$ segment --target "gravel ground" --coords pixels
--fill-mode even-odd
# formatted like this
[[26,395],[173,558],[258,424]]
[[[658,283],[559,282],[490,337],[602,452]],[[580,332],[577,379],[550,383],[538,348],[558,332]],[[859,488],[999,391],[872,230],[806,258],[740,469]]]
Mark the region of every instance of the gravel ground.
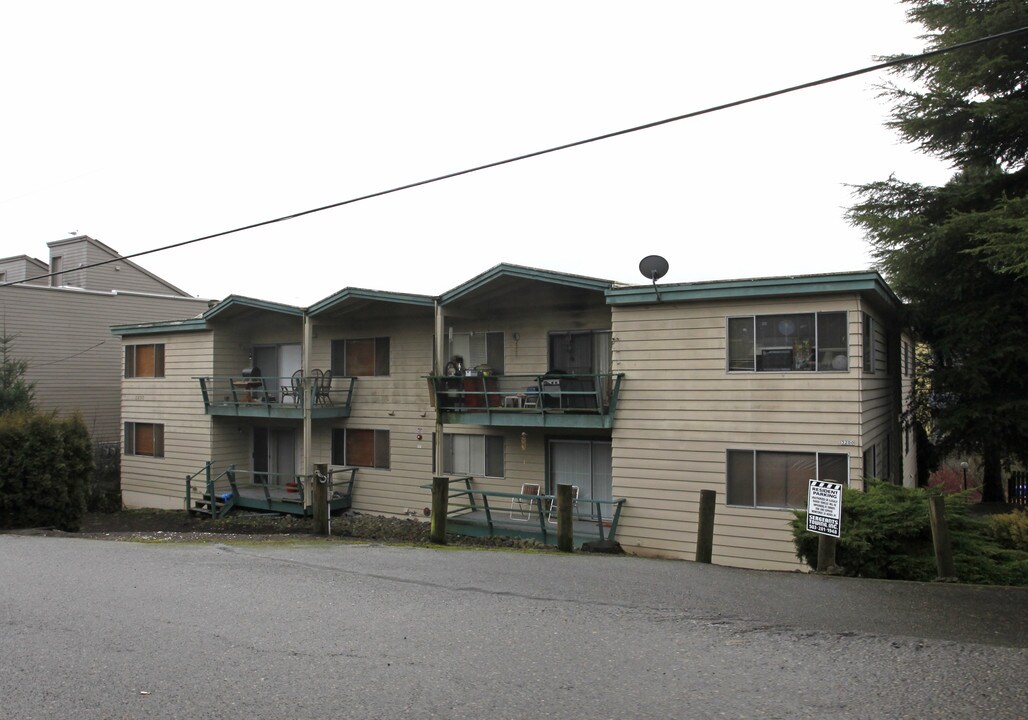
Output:
[[[19,534],[51,536],[68,536],[120,541],[155,542],[224,542],[231,539],[252,542],[281,542],[285,537],[314,541],[358,540],[411,545],[429,545],[430,524],[418,520],[349,513],[331,519],[331,538],[312,534],[312,519],[268,513],[234,513],[224,518],[216,519],[190,515],[184,511],[141,509],[107,513],[86,513],[80,532],[70,533],[51,528],[42,528],[13,531]],[[480,538],[451,535],[447,536],[449,544],[463,546],[495,547],[552,551],[554,549],[532,540],[506,537]]]

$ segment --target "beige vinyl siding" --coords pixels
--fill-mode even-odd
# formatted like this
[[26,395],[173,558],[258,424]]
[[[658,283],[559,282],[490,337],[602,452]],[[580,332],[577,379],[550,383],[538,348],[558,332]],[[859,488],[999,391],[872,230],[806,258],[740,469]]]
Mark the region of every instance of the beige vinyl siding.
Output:
[[[447,326],[453,325],[455,332],[475,332],[498,331],[504,333],[504,375],[539,375],[549,370],[549,333],[569,331],[610,331],[610,309],[599,303],[595,306],[582,308],[574,311],[537,313],[528,310],[512,314],[508,307],[503,316],[483,319],[461,318],[447,318]],[[504,478],[475,478],[474,486],[479,489],[506,492],[519,492],[523,483],[536,483],[546,488],[546,463],[547,443],[549,439],[574,437],[582,439],[609,440],[609,431],[588,432],[532,428],[496,428],[481,426],[449,425],[444,428],[445,433],[500,435],[504,437]],[[512,385],[531,385],[533,378],[522,378]],[[526,449],[521,448],[522,431],[526,436]],[[501,502],[500,511],[510,506]],[[513,338],[514,332],[520,336],[516,343]]]
[[[893,383],[898,380],[890,371],[888,363],[888,347],[886,327],[880,315],[864,303],[861,308],[861,315],[867,312],[873,319],[873,335],[875,364],[873,373],[862,371],[860,401],[861,421],[860,444],[862,452],[873,446],[876,448],[877,463],[880,467],[883,462],[891,464],[892,458],[883,458],[882,454],[886,447],[886,437],[891,435],[892,454],[896,456],[894,443],[900,440],[898,432],[898,419],[893,409]],[[862,455],[859,461],[861,477],[875,477],[880,474],[877,469],[864,468]],[[897,468],[891,468],[893,481],[900,480],[895,475]],[[864,337],[861,330],[861,342]]]
[[347,420],[314,423],[312,453],[315,463],[330,463],[332,430],[338,428],[389,430],[390,465],[388,469],[360,468],[356,475],[353,503],[354,510],[385,515],[403,515],[410,511],[421,517],[423,508],[431,504],[430,492],[419,487],[432,481],[434,414],[425,377],[432,372],[432,320],[428,317],[342,324],[318,324],[311,356],[312,366],[325,369],[331,365],[331,344],[332,340],[389,337],[390,372],[389,376],[366,376],[356,379],[351,414]]
[[[898,432],[899,436],[898,440],[901,444],[901,482],[906,487],[917,487],[917,462],[916,458],[917,442],[913,428],[906,423],[900,423]],[[908,333],[901,333],[901,341],[908,349],[908,360],[905,364],[902,354],[900,358],[901,386],[901,410],[905,412],[910,405],[916,371],[915,346],[913,337]]]
[[[690,303],[613,307],[614,369],[625,373],[613,433],[613,496],[626,498],[617,538],[629,553],[692,558],[695,552],[696,520],[700,489],[714,490],[718,497],[713,560],[719,564],[789,570],[802,567],[796,558],[789,523],[793,516],[790,510],[726,506],[726,454],[728,449],[848,454],[852,473],[859,464],[861,431],[859,359],[861,318],[856,298],[816,297],[793,301]],[[728,372],[726,356],[727,317],[737,316],[846,310],[849,330],[849,370],[828,372]]]
[[29,285],[0,287],[0,307],[4,311],[7,334],[15,338],[11,347],[14,356],[30,363],[26,377],[35,384],[36,405],[40,409],[65,415],[80,412],[94,441],[117,441],[121,434],[119,414],[122,356],[121,340],[109,332],[112,325],[192,317],[208,308],[205,300],[126,294],[99,293],[80,290]]
[[164,425],[164,458],[155,458],[123,454],[121,475],[123,502],[129,507],[184,508],[184,477],[200,470],[211,456],[211,420],[205,413],[197,376],[210,374],[213,340],[211,331],[149,335],[125,338],[125,345],[163,343],[165,347],[165,378],[125,378],[122,383],[122,422],[158,423]]

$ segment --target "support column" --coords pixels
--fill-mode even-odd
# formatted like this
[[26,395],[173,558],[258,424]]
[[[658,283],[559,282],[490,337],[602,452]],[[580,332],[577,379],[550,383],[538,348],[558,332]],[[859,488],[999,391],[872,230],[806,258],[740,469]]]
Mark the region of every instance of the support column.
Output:
[[[433,375],[442,375],[446,366],[445,345],[445,315],[437,299],[434,306],[435,364]],[[443,475],[443,427],[438,406],[438,397],[432,404],[436,406],[434,435],[435,439],[434,446],[434,453],[435,475]]]
[[301,473],[305,479],[304,507],[309,508],[313,502],[312,486],[313,482],[312,448],[311,393],[313,388],[312,384],[310,358],[311,353],[312,331],[310,319],[306,310],[304,310],[302,324],[301,366],[303,379],[301,390],[303,394],[302,400],[303,418],[301,461]]

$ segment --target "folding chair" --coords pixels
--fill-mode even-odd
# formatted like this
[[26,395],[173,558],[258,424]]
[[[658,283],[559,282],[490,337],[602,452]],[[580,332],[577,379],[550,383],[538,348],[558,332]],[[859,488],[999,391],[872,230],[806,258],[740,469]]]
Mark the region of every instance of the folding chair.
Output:
[[[548,522],[556,525],[557,501],[555,496],[554,499],[550,501],[547,517]],[[579,516],[578,508],[579,486],[572,486],[572,495],[573,513],[575,517]]]
[[[530,520],[532,511],[534,507],[539,500],[532,498],[516,497],[511,499],[511,504],[509,516],[512,520],[526,521]],[[537,483],[523,483],[520,492],[522,495],[535,496],[540,496],[541,486]]]

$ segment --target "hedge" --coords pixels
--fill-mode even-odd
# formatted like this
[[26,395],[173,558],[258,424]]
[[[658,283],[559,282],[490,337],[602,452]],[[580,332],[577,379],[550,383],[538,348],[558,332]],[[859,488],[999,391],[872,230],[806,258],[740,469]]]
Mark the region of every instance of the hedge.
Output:
[[[836,561],[846,575],[863,577],[929,581],[937,577],[928,508],[928,496],[939,491],[931,489],[910,489],[883,482],[870,481],[866,492],[844,489],[840,537],[837,544]],[[1028,585],[1028,553],[1018,541],[1025,520],[1020,512],[1010,519],[980,519],[970,515],[966,494],[944,495],[946,518],[950,533],[957,576],[961,581],[984,584]],[[792,523],[797,555],[812,568],[816,567],[818,536],[805,530],[806,512],[798,511]]]
[[86,496],[93,470],[93,451],[87,428],[80,417],[58,418],[54,415],[25,412],[0,416],[0,528],[36,527],[56,527],[68,531],[78,531],[85,511]]

